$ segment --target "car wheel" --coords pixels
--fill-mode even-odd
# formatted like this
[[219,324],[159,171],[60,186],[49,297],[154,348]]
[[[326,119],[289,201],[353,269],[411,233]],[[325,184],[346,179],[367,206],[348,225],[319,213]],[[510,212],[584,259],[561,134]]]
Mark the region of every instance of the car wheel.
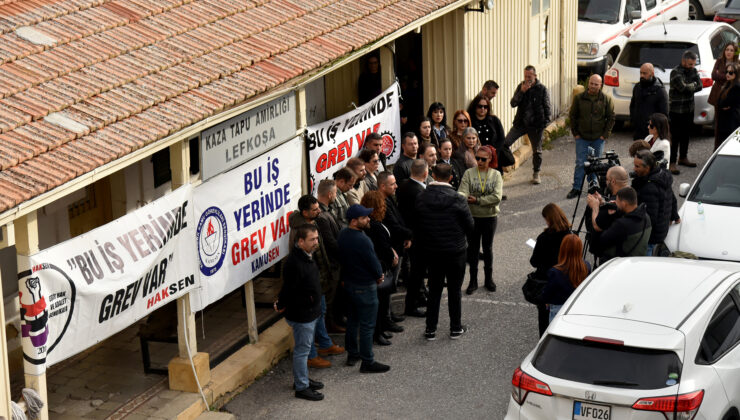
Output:
[[705,14],[704,16],[703,10],[698,0],[690,0],[689,5],[689,20],[701,20],[705,19]]
[[602,78],[604,75],[614,63],[615,58],[617,54],[613,51],[611,51],[606,54],[604,61],[604,65],[601,74]]

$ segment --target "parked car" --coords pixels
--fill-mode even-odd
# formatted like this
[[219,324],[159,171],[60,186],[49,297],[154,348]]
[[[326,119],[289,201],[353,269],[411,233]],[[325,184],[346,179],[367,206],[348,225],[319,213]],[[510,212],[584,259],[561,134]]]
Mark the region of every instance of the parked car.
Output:
[[644,24],[654,20],[660,16],[660,20],[687,20],[689,8],[687,0],[578,0],[577,47],[578,61],[577,59],[579,77],[593,73],[602,75],[613,63],[629,37]]
[[700,173],[693,185],[686,183],[679,185],[679,195],[687,198],[679,210],[681,223],[671,226],[664,242],[670,251],[681,251],[693,254],[700,258],[721,260],[740,261],[740,207],[740,134],[736,132],[727,139],[710,158]]
[[674,258],[634,257],[611,260],[600,267],[579,286],[560,310],[535,348],[513,373],[512,389],[506,420],[600,419],[663,420],[738,420],[740,416],[740,264],[714,261],[698,261]]
[[727,23],[731,25],[736,29],[740,30],[740,0],[728,0],[723,9],[722,7],[715,15],[714,21]]
[[724,7],[726,0],[689,0],[689,20],[701,20],[715,16],[716,12]]
[[639,67],[647,61],[655,66],[655,76],[661,80],[668,94],[671,70],[681,63],[683,51],[692,50],[698,55],[696,66],[702,81],[703,89],[695,94],[695,104],[694,123],[701,125],[713,124],[714,118],[714,108],[707,101],[713,82],[710,75],[716,60],[721,54],[723,46],[729,41],[737,41],[740,37],[740,33],[725,23],[701,21],[654,23],[644,27],[633,35],[625,45],[615,64],[604,76],[605,91],[613,97],[616,116],[618,120],[629,120],[629,106],[634,85],[639,83]]

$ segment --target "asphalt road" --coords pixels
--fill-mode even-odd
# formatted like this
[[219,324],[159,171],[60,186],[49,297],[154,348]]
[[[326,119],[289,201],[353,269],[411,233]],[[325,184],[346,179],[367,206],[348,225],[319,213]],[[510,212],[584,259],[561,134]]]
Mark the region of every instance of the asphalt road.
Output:
[[[345,367],[346,354],[330,358],[334,364],[330,369],[310,371],[311,378],[325,382],[325,401],[307,402],[293,397],[290,359],[284,359],[273,369],[226,405],[224,409],[243,419],[258,417],[320,419],[347,418],[386,418],[425,419],[432,418],[503,419],[508,405],[511,375],[521,360],[537,344],[536,308],[523,300],[520,288],[527,273],[532,271],[529,261],[531,250],[524,242],[529,238],[535,238],[545,226],[540,211],[548,202],[556,202],[571,217],[576,201],[564,198],[571,187],[575,152],[574,138],[567,136],[554,141],[552,149],[544,152],[541,186],[530,185],[531,161],[524,164],[503,187],[508,199],[502,203],[494,245],[494,278],[499,288],[491,294],[481,287],[473,296],[463,295],[463,321],[470,331],[459,340],[452,341],[443,333],[449,329],[445,299],[441,312],[437,340],[429,343],[423,339],[424,319],[410,318],[402,323],[406,331],[395,335],[389,347],[375,347],[376,360],[390,364],[392,369],[386,374],[360,374],[357,367]],[[693,182],[713,149],[713,135],[706,130],[693,136],[688,157],[700,165],[695,169],[681,167],[682,173],[674,178],[674,190],[677,195],[679,182]],[[604,148],[618,152],[624,167],[632,171],[632,161],[626,152],[631,142],[631,132],[623,130],[613,134]],[[578,209],[576,225],[586,204],[584,195]],[[401,311],[401,296],[394,296],[394,307]],[[344,336],[334,336],[341,345]]]

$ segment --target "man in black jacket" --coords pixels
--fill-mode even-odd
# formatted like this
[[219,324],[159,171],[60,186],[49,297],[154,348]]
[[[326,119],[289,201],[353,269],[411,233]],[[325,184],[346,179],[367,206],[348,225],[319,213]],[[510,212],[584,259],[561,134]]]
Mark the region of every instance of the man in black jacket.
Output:
[[393,245],[399,255],[401,255],[403,251],[411,246],[412,232],[406,225],[394,199],[397,187],[396,179],[394,175],[388,172],[382,172],[377,176],[378,186],[378,190],[385,196],[386,211],[383,223],[390,232]]
[[[418,159],[411,164],[411,177],[403,182],[396,194],[399,209],[406,226],[415,232],[420,224],[416,209],[416,203],[418,196],[426,189],[425,181],[428,175],[428,165],[424,160]],[[405,300],[405,316],[426,317],[425,311],[419,309],[421,300],[424,278],[426,271],[426,265],[420,243],[414,243],[409,250],[409,254],[411,261],[410,273]]]
[[387,163],[386,164],[387,158],[386,154],[382,150],[383,140],[382,135],[376,132],[372,132],[366,137],[365,142],[363,147],[366,149],[372,150],[378,153],[378,157],[380,161],[379,171],[385,170]]
[[668,232],[669,225],[673,222],[680,222],[677,210],[677,202],[672,189],[672,175],[666,170],[659,166],[653,154],[647,150],[640,150],[634,158],[634,170],[636,175],[631,186],[637,191],[638,203],[645,204],[647,212],[650,218],[652,229],[648,244],[647,256],[651,256],[656,246],[663,242]]
[[519,84],[510,102],[512,108],[516,107],[517,111],[514,119],[513,126],[507,135],[504,141],[505,146],[509,147],[520,137],[527,133],[533,151],[533,176],[531,182],[538,185],[541,181],[539,176],[542,160],[542,140],[545,127],[550,121],[552,112],[550,102],[549,94],[546,87],[538,81],[535,66],[527,65],[524,70],[524,81]]
[[440,140],[439,151],[439,155],[440,157],[437,164],[444,163],[451,166],[452,174],[452,179],[450,183],[453,189],[457,190],[459,186],[466,168],[462,167],[457,159],[452,159],[453,148],[451,139],[448,138]]
[[620,216],[606,229],[602,229],[599,225],[599,219],[597,218],[599,201],[592,195],[587,196],[588,204],[592,209],[593,215],[593,228],[601,233],[593,238],[601,252],[599,259],[602,263],[614,257],[643,256],[647,253],[648,242],[651,232],[651,223],[644,204],[638,205],[636,191],[631,187],[625,187],[617,192],[616,201],[617,211]]
[[403,153],[393,167],[393,174],[395,177],[397,182],[401,182],[410,177],[410,169],[411,161],[417,158],[419,146],[418,140],[416,136],[413,132],[409,132],[403,135],[401,148]]
[[427,310],[425,337],[428,340],[435,340],[442,290],[446,278],[448,293],[448,302],[450,321],[450,338],[457,339],[468,330],[461,323],[461,288],[465,272],[467,251],[467,236],[473,232],[474,223],[466,200],[453,189],[449,183],[451,179],[451,165],[440,163],[433,170],[434,181],[417,197],[416,206],[418,217],[422,222],[419,226],[417,239],[427,259],[427,265],[429,272],[429,286],[430,292]]
[[292,328],[295,345],[293,352],[293,368],[295,397],[315,401],[322,400],[324,395],[316,391],[324,387],[322,383],[311,380],[308,376],[307,360],[314,340],[314,333],[316,322],[321,314],[321,300],[322,292],[319,277],[319,270],[312,256],[319,243],[317,227],[311,224],[305,224],[297,227],[295,236],[296,240],[295,245],[296,249],[289,253],[283,263],[283,285],[277,300],[274,304],[275,311],[283,312],[288,323]]
[[630,103],[630,121],[634,130],[633,140],[644,139],[648,134],[648,124],[650,115],[654,113],[661,113],[667,116],[668,112],[668,105],[666,92],[662,81],[654,77],[654,66],[650,63],[645,63],[640,68],[640,81],[634,86],[632,96]]

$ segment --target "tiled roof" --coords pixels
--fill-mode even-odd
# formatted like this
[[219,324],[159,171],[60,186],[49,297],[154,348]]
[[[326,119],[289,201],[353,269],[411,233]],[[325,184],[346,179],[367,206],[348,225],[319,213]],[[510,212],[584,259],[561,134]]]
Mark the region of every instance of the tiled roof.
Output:
[[157,140],[335,60],[451,3],[456,0],[10,0],[0,0],[0,212],[8,209]]

